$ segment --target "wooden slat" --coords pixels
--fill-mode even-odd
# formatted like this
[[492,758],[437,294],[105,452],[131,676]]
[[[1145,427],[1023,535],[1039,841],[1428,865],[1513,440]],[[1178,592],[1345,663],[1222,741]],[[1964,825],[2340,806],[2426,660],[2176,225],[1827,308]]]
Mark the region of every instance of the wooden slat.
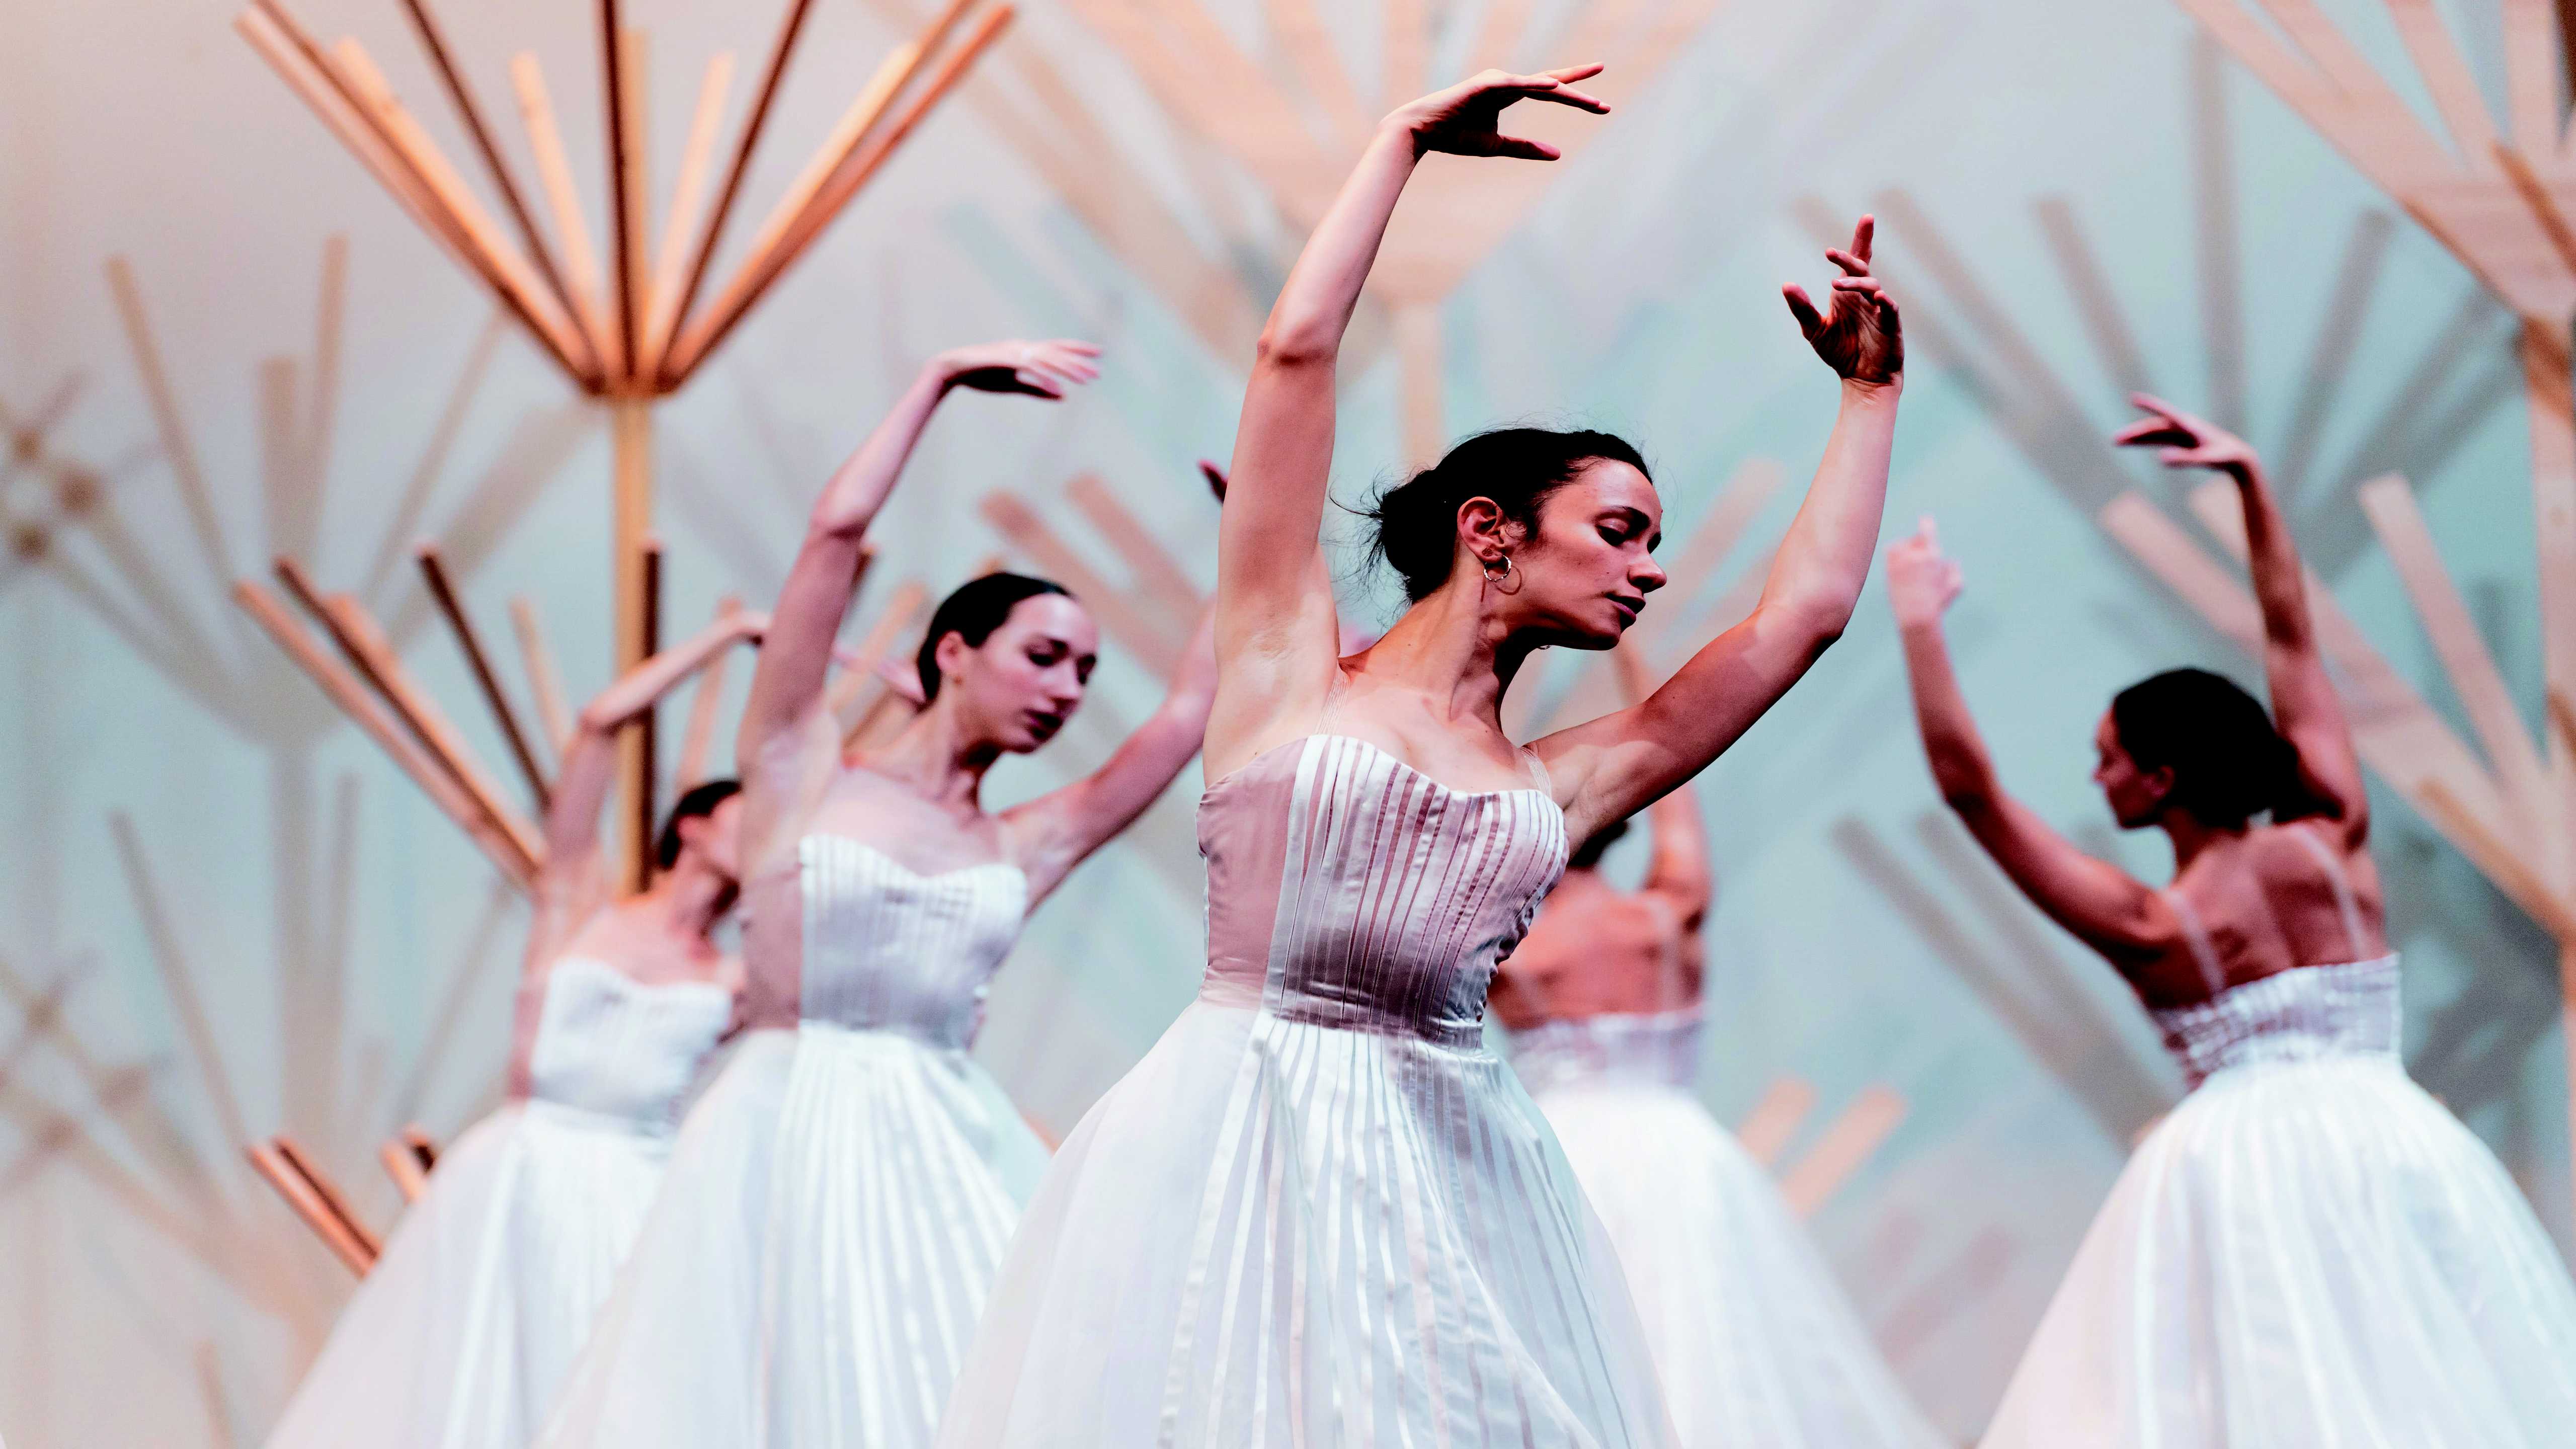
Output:
[[425,1193],[428,1185],[427,1174],[407,1144],[397,1138],[379,1145],[379,1161],[406,1204],[417,1203]]
[[561,133],[537,56],[523,51],[512,58],[511,74],[530,148],[536,160],[539,179],[549,203],[562,256],[565,285],[576,317],[595,356],[608,357],[612,338],[603,300],[602,274]]
[[486,822],[505,837],[534,874],[544,859],[543,839],[532,823],[505,804],[498,787],[475,758],[469,746],[411,674],[375,619],[350,595],[333,595],[323,599],[323,621],[342,649],[424,747],[450,774]]
[[1739,1142],[1756,1161],[1768,1166],[1777,1160],[1815,1105],[1817,1093],[1811,1084],[1791,1075],[1775,1079],[1735,1128]]
[[308,1184],[269,1143],[246,1144],[244,1152],[255,1171],[262,1177],[353,1274],[362,1277],[371,1269],[375,1257],[351,1236]]
[[[769,116],[813,0],[789,0],[780,27],[722,183],[690,259],[683,283],[671,305],[674,335],[689,322],[690,308],[699,294]],[[656,378],[658,384],[670,385],[666,351],[664,371]]]
[[492,715],[523,774],[539,813],[547,809],[550,796],[545,774],[445,568],[436,545],[423,542],[414,552],[428,589],[451,630]]
[[[713,657],[693,681],[690,708],[673,777],[674,798],[685,794],[707,778],[705,768],[714,733],[717,713],[722,700],[729,659],[729,651]],[[719,600],[715,614],[719,623],[741,612],[740,600],[729,595]]]
[[2507,132],[2514,146],[2530,157],[2547,158],[2556,155],[2560,134],[2560,67],[2553,63],[2562,53],[2559,29],[2550,0],[2501,0],[2500,15],[2506,83]]
[[2557,822],[2540,757],[2489,650],[2449,574],[2404,478],[2387,474],[2360,486],[2358,499],[2399,577],[2497,776],[2512,833],[2524,850],[2547,857]]
[[359,1218],[338,1186],[310,1155],[291,1137],[281,1135],[272,1139],[270,1144],[281,1160],[310,1186],[325,1208],[372,1260],[380,1255],[381,1245],[377,1237]]
[[1875,1085],[1863,1091],[1823,1130],[1814,1146],[1780,1178],[1781,1194],[1801,1216],[1813,1216],[1902,1123],[1907,1111],[1907,1100],[1889,1088]]
[[531,602],[524,596],[513,597],[509,606],[524,669],[534,702],[540,727],[545,731],[554,756],[559,760],[572,738],[572,720],[562,679]]
[[1097,474],[1087,472],[1078,475],[1066,486],[1066,497],[1115,551],[1148,601],[1170,618],[1176,628],[1191,627],[1207,603],[1204,596],[1180,564],[1162,546],[1148,527],[1110,490]]
[[611,373],[631,376],[641,328],[638,297],[640,283],[635,262],[638,251],[633,222],[636,212],[632,197],[638,174],[628,155],[635,130],[632,115],[636,103],[626,95],[630,81],[619,0],[599,0],[600,38],[603,72],[604,126],[611,194],[611,268],[614,284],[611,349],[614,360]]
[[705,316],[685,326],[663,379],[671,386],[685,380],[726,337],[923,121],[962,80],[1013,19],[1016,11],[1007,3],[988,11],[972,32],[951,53],[906,108],[845,163],[805,209],[797,224],[767,252],[749,257],[723,294],[709,305]]
[[533,886],[533,872],[505,836],[493,828],[442,766],[410,738],[390,712],[355,675],[320,650],[272,595],[252,581],[236,582],[232,597],[343,712],[400,767],[443,813],[468,834],[502,873],[525,891]]
[[2478,174],[2489,173],[2498,137],[2479,87],[2432,0],[2385,0],[2386,7],[2444,122],[2464,170]]
[[688,242],[699,225],[706,199],[706,180],[731,83],[736,58],[729,50],[709,58],[655,259],[644,356],[637,376],[657,380],[677,323],[679,299],[689,261]]

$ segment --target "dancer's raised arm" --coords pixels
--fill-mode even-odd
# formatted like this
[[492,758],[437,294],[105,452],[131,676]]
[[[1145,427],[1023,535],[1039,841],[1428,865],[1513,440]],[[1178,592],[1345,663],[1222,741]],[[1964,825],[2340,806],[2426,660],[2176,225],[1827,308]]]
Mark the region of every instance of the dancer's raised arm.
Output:
[[2059,924],[2120,966],[2148,964],[2169,950],[2179,928],[2171,908],[2151,889],[2111,864],[2087,855],[2003,789],[1952,668],[1941,617],[1962,588],[1959,567],[1941,554],[1929,518],[1917,533],[1888,550],[1888,591],[1898,624],[1924,748],[1940,794],[1976,840],[2028,897]]
[[[1706,829],[1692,787],[1687,782],[1656,801],[1648,810],[1651,847],[1641,891],[1664,902],[1674,913],[1686,933],[1699,930],[1713,901],[1714,883],[1708,857]],[[1652,695],[1656,683],[1639,649],[1625,645],[1613,652],[1612,661],[1618,672],[1623,700],[1632,705]]]
[[808,531],[780,593],[736,741],[739,770],[753,798],[770,795],[808,768],[829,768],[839,740],[825,727],[826,682],[834,638],[853,599],[865,534],[890,493],[938,404],[956,387],[1058,400],[1068,387],[1095,379],[1097,347],[1073,341],[1007,341],[954,349],[931,359],[867,440],[834,472],[810,516]]
[[1220,775],[1254,751],[1276,722],[1321,704],[1340,640],[1328,581],[1315,565],[1333,451],[1337,354],[1398,199],[1420,157],[1432,152],[1552,161],[1559,153],[1542,143],[1500,133],[1500,112],[1520,100],[1545,100],[1603,114],[1608,106],[1573,86],[1602,69],[1591,64],[1528,76],[1488,71],[1389,113],[1299,256],[1264,327],[1242,408],[1231,472],[1234,483],[1220,528],[1216,645],[1225,667],[1211,730],[1210,772]]
[[1801,287],[1784,287],[1786,302],[1816,352],[1842,379],[1840,411],[1809,492],[1774,558],[1759,603],[1748,618],[1707,644],[1644,703],[1536,741],[1569,816],[1569,829],[1581,833],[1635,812],[1703,769],[1730,746],[1808,670],[1848,625],[1876,548],[1902,383],[1903,353],[1899,314],[1870,267],[1875,221],[1862,217],[1848,250],[1830,249],[1825,256],[1844,273],[1833,281],[1829,312],[1820,315]]
[[2263,626],[2264,664],[2277,731],[2295,750],[2301,786],[2311,808],[2299,814],[2331,820],[2339,827],[2347,848],[2359,849],[2367,836],[2368,800],[2351,732],[2323,660],[2306,596],[2304,574],[2294,540],[2253,449],[2231,433],[2142,392],[2131,396],[2133,405],[2150,414],[2114,436],[2116,444],[2159,448],[2160,462],[2177,469],[2208,469],[2224,474],[2237,487],[2243,510],[2251,575]]
[[582,709],[551,788],[544,824],[546,860],[535,890],[537,916],[528,937],[527,958],[533,965],[548,962],[603,901],[607,879],[601,867],[600,815],[614,783],[618,733],[734,643],[759,640],[768,623],[766,616],[746,611],[724,616],[695,636],[636,665]]

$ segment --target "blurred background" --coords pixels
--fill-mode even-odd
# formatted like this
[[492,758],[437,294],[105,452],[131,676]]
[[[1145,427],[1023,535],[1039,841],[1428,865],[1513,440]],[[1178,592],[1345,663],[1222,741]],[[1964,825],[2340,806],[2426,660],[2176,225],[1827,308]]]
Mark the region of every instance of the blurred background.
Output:
[[[1356,503],[1443,437],[1514,420],[1620,430],[1654,463],[1680,574],[1649,616],[1666,667],[1741,608],[1815,463],[1837,396],[1777,297],[1870,209],[1913,352],[1888,537],[1930,512],[1970,580],[1951,634],[2008,783],[2064,830],[2157,883],[2171,868],[2161,837],[2119,837],[2088,780],[2093,723],[2117,686],[2183,662],[2259,683],[2252,660],[2132,548],[2140,505],[2230,569],[2176,480],[2100,448],[2137,381],[2241,430],[2272,458],[2310,564],[2357,627],[2459,740],[2481,741],[2355,489],[2402,472],[2527,734],[2545,723],[2529,427],[2514,313],[2167,0],[1028,0],[1017,21],[653,422],[667,639],[776,590],[816,489],[932,351],[998,336],[1080,336],[1106,347],[1104,380],[1060,406],[965,395],[944,409],[889,511],[852,639],[914,583],[937,595],[996,553],[1036,568],[1070,556],[1153,619],[1140,545],[1205,589],[1215,519],[1192,462],[1225,456],[1258,321],[1358,129],[1476,58],[1621,61],[1597,86],[1618,108],[1556,168],[1495,182],[1434,165],[1407,204],[1346,373],[1336,493]],[[511,601],[541,623],[576,705],[610,678],[610,443],[605,414],[385,195],[207,0],[11,6],[0,72],[0,853],[0,1430],[17,1449],[257,1443],[353,1281],[242,1163],[244,1139],[295,1133],[381,1225],[398,1209],[375,1146],[408,1122],[444,1141],[497,1100],[524,907],[496,870],[233,608],[225,588],[283,553],[373,605],[414,672],[497,773],[508,756],[409,559],[433,538],[522,701]],[[2022,903],[1939,807],[1913,735],[1895,638],[1875,583],[1849,635],[1700,785],[1718,869],[1705,1101],[1774,1164],[1903,1381],[1953,1435],[1976,1433],[2127,1148],[2181,1086],[2117,978]],[[2377,774],[2373,779],[2412,1071],[2502,1157],[2563,1251],[2576,1246],[2557,944]],[[1040,1124],[1066,1130],[1193,995],[1201,964],[1193,773],[1040,912],[1002,975],[979,1050]],[[520,178],[533,179],[509,57],[541,63],[594,232],[606,217],[596,8],[449,0],[437,15]],[[879,61],[922,22],[915,0],[816,0],[722,255],[732,258]],[[778,23],[769,7],[635,0],[657,237],[710,53],[736,52],[735,117]],[[1160,695],[1154,651],[1116,628],[1084,720],[1057,746],[995,773],[1004,802],[1086,771]],[[356,36],[451,159],[472,155],[396,0],[302,0],[315,34]],[[2320,0],[2409,112],[2438,113],[2379,0]],[[2512,3],[2441,0],[2470,83],[2502,110]],[[1604,679],[1560,658],[1521,708],[1529,722],[1595,705]],[[1382,625],[1398,595],[1343,548],[1345,614]],[[746,671],[736,662],[712,757],[722,763]]]

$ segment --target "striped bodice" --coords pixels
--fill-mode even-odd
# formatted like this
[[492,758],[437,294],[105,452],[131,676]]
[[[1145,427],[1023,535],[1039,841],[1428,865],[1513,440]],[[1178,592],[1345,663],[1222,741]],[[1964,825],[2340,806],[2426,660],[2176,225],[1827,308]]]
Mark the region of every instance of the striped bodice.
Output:
[[2150,1013],[2194,1088],[2224,1068],[2336,1057],[2396,1057],[2400,1039],[2399,971],[2396,955],[2365,961],[2293,968],[2225,989],[2209,1001]]
[[844,836],[817,833],[804,837],[799,846],[803,924],[800,1019],[854,1030],[895,1032],[947,1049],[968,1047],[979,1027],[988,984],[1020,933],[1026,909],[1027,879],[1013,863],[991,862],[923,876],[868,845]]
[[1538,903],[1564,869],[1566,842],[1562,813],[1543,790],[1456,791],[1432,780],[1372,744],[1346,736],[1318,734],[1272,748],[1210,787],[1199,808],[1199,840],[1208,868],[1207,927],[1209,966],[1201,997],[1217,1004],[1258,1007],[1280,1017],[1347,1029],[1409,1035],[1462,1049],[1480,1046],[1487,987],[1495,966],[1526,933]]
[[723,985],[689,980],[645,985],[595,957],[567,956],[548,967],[536,1033],[528,1060],[528,1098],[655,1130],[672,1124],[705,1059],[713,1052],[731,1022],[734,996]]

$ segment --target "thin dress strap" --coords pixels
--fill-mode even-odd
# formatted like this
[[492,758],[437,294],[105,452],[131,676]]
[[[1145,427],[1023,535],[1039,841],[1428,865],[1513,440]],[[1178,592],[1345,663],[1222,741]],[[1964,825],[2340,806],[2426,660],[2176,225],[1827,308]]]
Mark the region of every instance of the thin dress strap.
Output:
[[2214,998],[2227,988],[2226,976],[2204,922],[2194,907],[2177,890],[2169,889],[2162,893],[2169,905],[2174,909],[2189,948],[2205,984]]
[[2360,911],[2343,866],[2329,846],[2312,829],[2300,828],[2303,823],[2290,826],[2290,832],[2313,857],[2327,876],[2347,940],[2347,960],[2361,960],[2363,933]]

